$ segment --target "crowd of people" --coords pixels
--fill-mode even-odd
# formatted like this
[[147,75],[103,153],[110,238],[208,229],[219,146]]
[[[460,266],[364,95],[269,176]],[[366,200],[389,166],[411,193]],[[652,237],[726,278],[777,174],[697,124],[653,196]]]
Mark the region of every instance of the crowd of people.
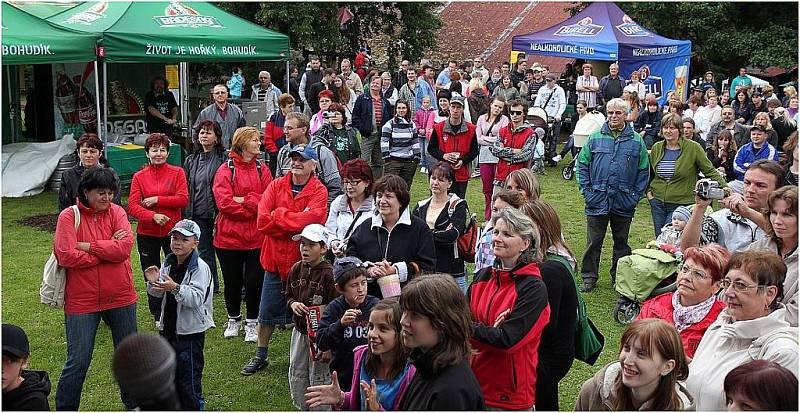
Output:
[[[575,410],[797,410],[798,332],[797,134],[776,125],[797,126],[785,104],[740,80],[718,95],[712,73],[685,102],[672,92],[664,108],[644,90],[635,72],[625,81],[614,63],[599,81],[588,63],[576,74],[569,64],[561,78],[535,62],[529,70],[525,59],[489,70],[478,56],[466,68],[453,61],[438,74],[426,59],[416,68],[405,59],[397,71],[354,73],[349,60],[341,60],[339,72],[312,56],[295,89],[282,94],[265,71],[252,88],[253,98],[270,100],[274,108],[263,131],[245,125],[225,83],[212,87],[213,103],[201,112],[193,127],[194,149],[182,168],[168,164],[170,137],[155,131],[144,142],[149,164],[133,176],[126,211],[119,203],[119,177],[103,160],[103,143],[91,133],[78,139],[79,165],[62,180],[53,253],[67,273],[64,313],[68,355],[56,391],[56,410],[77,410],[101,318],[111,329],[115,347],[136,331],[137,292],[130,258],[135,237],[153,326],[177,354],[175,389],[183,409],[203,409],[204,339],[214,325],[213,295],[222,290],[227,315],[222,337],[255,343],[254,355],[242,365],[241,375],[251,376],[269,366],[269,345],[275,329],[292,328],[287,381],[293,405],[300,410],[559,410],[558,385],[574,365],[580,294],[593,292],[600,279],[601,250],[608,225],[614,242],[610,276],[613,285],[619,259],[632,253],[628,238],[638,203],[647,197],[655,236],[684,251],[674,291],[646,300],[638,319],[623,330],[618,359],[602,367],[581,387]],[[553,165],[573,151],[578,189],[585,200],[587,242],[581,258],[566,244],[557,210],[544,199],[534,167],[538,146]],[[40,394],[50,387],[47,373],[24,370],[30,353],[26,336],[19,327],[3,325],[3,408],[44,407]],[[578,108],[571,126],[600,104],[608,120],[579,147],[556,152],[564,110],[572,98]],[[461,249],[471,212],[482,208],[485,223],[472,252]],[[470,178],[480,175],[485,204],[468,206],[466,195]],[[427,177],[429,196],[411,205],[411,187],[418,172]],[[527,118],[530,108],[542,108],[553,123],[549,134]],[[140,404],[122,388],[126,409]],[[717,107],[720,95],[735,98],[732,106]],[[126,213],[139,223],[134,234]],[[472,275],[465,263],[475,261]]]

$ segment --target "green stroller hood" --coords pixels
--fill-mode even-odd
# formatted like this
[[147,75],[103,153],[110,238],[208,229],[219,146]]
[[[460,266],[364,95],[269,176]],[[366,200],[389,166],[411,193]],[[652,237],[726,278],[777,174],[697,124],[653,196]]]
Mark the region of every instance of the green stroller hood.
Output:
[[617,265],[617,272],[615,288],[618,293],[631,300],[641,302],[647,299],[662,280],[675,273],[679,264],[679,259],[669,253],[656,249],[643,248],[633,250],[631,255],[620,258]]

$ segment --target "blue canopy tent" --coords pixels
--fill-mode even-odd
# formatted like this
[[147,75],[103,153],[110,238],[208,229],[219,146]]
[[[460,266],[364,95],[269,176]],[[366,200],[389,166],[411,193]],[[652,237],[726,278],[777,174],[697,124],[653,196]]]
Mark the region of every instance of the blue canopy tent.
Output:
[[685,101],[691,54],[691,41],[669,39],[654,33],[640,26],[622,11],[616,4],[595,2],[591,4],[580,13],[558,24],[537,32],[513,37],[511,50],[524,52],[528,55],[540,55],[608,61],[617,61],[620,66],[620,74],[627,79],[634,70],[640,71],[642,80],[648,93],[654,93],[661,104],[665,104],[667,91],[676,89]]

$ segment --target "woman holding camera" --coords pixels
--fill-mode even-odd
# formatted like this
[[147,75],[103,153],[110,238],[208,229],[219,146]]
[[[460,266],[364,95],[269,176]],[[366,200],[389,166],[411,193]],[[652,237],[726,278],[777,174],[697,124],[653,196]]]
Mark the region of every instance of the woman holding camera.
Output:
[[361,150],[359,142],[361,138],[360,132],[355,128],[346,125],[347,121],[347,111],[344,105],[337,103],[333,103],[328,106],[328,111],[323,113],[324,123],[315,133],[312,140],[320,142],[331,150],[335,154],[339,161],[343,164],[353,159],[360,158]]
[[704,176],[718,182],[721,187],[727,187],[726,181],[708,158],[700,145],[693,141],[683,137],[683,124],[682,119],[678,114],[670,113],[663,116],[661,123],[661,130],[664,140],[653,145],[650,156],[651,174],[653,178],[646,194],[650,204],[655,236],[660,235],[662,228],[677,207],[683,205],[690,205],[694,203],[694,189],[696,185],[698,173],[702,172]]

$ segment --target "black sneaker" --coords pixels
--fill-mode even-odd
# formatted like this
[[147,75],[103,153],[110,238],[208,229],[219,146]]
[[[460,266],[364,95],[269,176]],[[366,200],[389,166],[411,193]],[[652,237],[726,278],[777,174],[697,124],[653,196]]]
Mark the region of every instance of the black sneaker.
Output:
[[256,357],[252,357],[248,362],[242,369],[240,372],[243,375],[247,376],[252,375],[261,370],[267,367],[269,363],[268,360]]
[[586,293],[590,292],[595,289],[597,280],[593,278],[586,278],[583,280],[583,284],[580,290],[582,293]]

